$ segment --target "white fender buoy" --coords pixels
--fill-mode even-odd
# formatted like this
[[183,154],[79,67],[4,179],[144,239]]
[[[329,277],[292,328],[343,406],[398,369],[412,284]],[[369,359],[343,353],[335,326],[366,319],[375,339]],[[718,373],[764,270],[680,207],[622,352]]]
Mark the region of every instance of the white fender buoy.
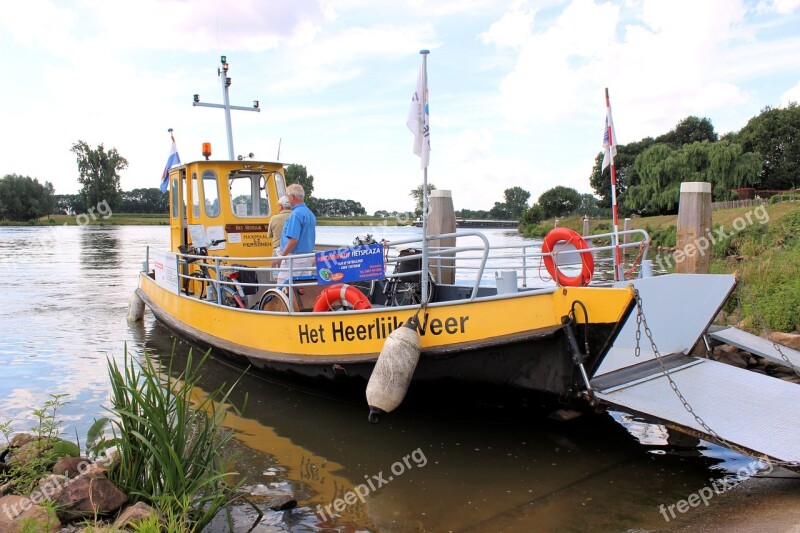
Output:
[[138,322],[142,320],[144,315],[145,307],[144,301],[139,296],[135,290],[132,294],[129,304],[129,307],[127,317],[128,322]]
[[369,423],[378,423],[382,414],[392,411],[400,405],[407,391],[420,356],[421,347],[416,318],[412,317],[403,326],[396,329],[390,333],[382,349],[369,380],[366,390],[366,397],[370,409],[369,418]]

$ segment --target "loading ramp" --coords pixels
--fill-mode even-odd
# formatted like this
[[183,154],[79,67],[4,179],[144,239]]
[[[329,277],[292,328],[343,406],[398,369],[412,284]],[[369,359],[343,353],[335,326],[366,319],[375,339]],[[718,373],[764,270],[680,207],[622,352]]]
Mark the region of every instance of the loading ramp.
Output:
[[[749,352],[776,364],[790,367],[789,363],[796,369],[800,369],[800,352],[785,346],[779,345],[780,353],[776,347],[776,343],[733,327],[709,329],[708,336],[713,339]],[[788,359],[788,363],[781,355],[781,353]]]
[[800,469],[800,433],[796,424],[800,417],[800,386],[792,383],[711,360],[677,354],[662,357],[665,369],[694,413],[705,422],[705,427],[688,411],[675,392],[658,361],[649,361],[594,378],[591,383],[597,400],[606,405],[649,418],[666,426],[756,457],[765,457],[770,461],[796,470]]

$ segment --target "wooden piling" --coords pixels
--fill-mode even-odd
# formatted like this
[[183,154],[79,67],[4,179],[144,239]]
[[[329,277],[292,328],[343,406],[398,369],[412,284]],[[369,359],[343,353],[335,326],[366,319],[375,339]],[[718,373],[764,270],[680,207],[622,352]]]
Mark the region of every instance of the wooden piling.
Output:
[[711,184],[707,182],[682,182],[680,190],[680,198],[677,228],[676,250],[673,256],[675,264],[675,272],[680,273],[705,274],[710,273],[710,263],[711,245],[708,235],[711,230]]
[[[451,191],[438,189],[431,191],[429,198],[429,211],[427,223],[427,235],[455,233],[456,229],[456,222]],[[436,239],[429,242],[430,248],[430,255],[429,268],[438,284],[453,284],[455,280],[455,259],[446,258],[438,259],[432,257],[438,255],[437,247],[454,247],[456,242],[455,236],[442,239]]]

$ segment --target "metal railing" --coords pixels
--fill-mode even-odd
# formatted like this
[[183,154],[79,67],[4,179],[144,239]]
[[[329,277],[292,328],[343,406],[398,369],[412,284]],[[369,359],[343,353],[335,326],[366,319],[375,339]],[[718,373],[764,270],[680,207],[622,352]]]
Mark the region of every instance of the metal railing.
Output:
[[[469,294],[467,300],[472,301],[479,297],[480,287],[492,287],[496,281],[486,273],[513,270],[520,276],[522,289],[531,290],[528,285],[537,275],[542,282],[552,284],[552,279],[542,277],[542,268],[545,257],[552,257],[560,269],[581,268],[580,253],[592,253],[596,271],[606,269],[613,274],[613,232],[583,237],[589,248],[585,250],[577,250],[573,247],[561,247],[552,253],[542,253],[540,243],[534,242],[513,245],[491,246],[486,236],[477,230],[428,236],[427,241],[437,241],[455,238],[456,246],[429,246],[428,254],[430,269],[436,280],[442,280],[445,272],[452,269],[456,284]],[[316,274],[316,268],[298,265],[298,261],[313,257],[314,253],[301,254],[282,257],[234,257],[210,255],[198,255],[175,253],[175,267],[178,279],[178,290],[186,294],[189,282],[207,283],[215,287],[213,303],[223,305],[223,287],[235,290],[237,286],[254,288],[258,298],[266,290],[288,287],[289,313],[295,309],[295,288],[298,284],[298,274]],[[421,236],[388,242],[384,241],[384,281],[397,280],[421,281],[423,274],[421,265],[423,240]],[[649,236],[643,229],[619,231],[620,240],[632,240],[619,245],[621,250],[638,250],[637,259],[643,261],[647,259]],[[256,283],[232,281],[224,273],[235,269],[256,273]],[[146,273],[151,271],[152,257],[148,246],[144,266]],[[288,281],[280,284],[276,278],[281,271],[288,274]],[[316,279],[310,280],[306,277],[302,283],[305,287],[318,284]],[[275,260],[285,261],[282,266],[272,267]],[[609,244],[593,245],[600,240],[608,240]],[[203,275],[195,274],[199,269],[204,270]]]

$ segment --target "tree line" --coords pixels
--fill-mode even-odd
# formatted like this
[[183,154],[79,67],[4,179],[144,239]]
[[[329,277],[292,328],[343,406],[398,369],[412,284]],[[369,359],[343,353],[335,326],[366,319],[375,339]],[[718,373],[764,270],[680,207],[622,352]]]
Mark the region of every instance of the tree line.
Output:
[[[636,213],[646,215],[676,213],[678,204],[680,184],[686,181],[704,181],[712,183],[712,194],[715,201],[737,199],[736,189],[749,188],[772,192],[793,189],[800,185],[800,107],[794,102],[783,108],[766,107],[740,130],[720,136],[716,133],[710,119],[690,116],[679,122],[674,129],[657,137],[647,137],[639,141],[617,146],[617,153],[614,159],[617,184],[617,196],[620,212],[624,214]],[[589,181],[604,207],[611,207],[611,198],[609,168],[601,172],[603,153],[599,152]]]
[[[800,107],[794,102],[783,108],[766,107],[741,130],[718,136],[709,118],[687,117],[665,134],[618,146],[614,158],[620,214],[667,214],[676,212],[681,182],[686,181],[709,181],[715,200],[735,199],[737,189],[751,187],[758,190],[781,191],[800,186]],[[121,191],[119,174],[129,163],[115,148],[106,149],[102,143],[93,149],[82,140],[70,147],[76,158],[80,191],[77,195],[56,195],[53,185],[30,177],[11,174],[0,179],[0,219],[26,221],[57,213],[79,214],[104,201],[115,211],[141,213],[167,213],[167,197],[156,188],[135,189],[128,192]],[[546,191],[529,207],[530,193],[519,186],[505,189],[503,199],[486,210],[462,210],[455,213],[464,218],[520,220],[529,224],[548,218],[578,213],[593,216],[611,207],[610,170],[601,171],[603,152],[596,156],[589,181],[598,198],[561,186]],[[292,164],[285,169],[286,182],[301,184],[306,192],[306,203],[318,216],[345,217],[365,215],[366,211],[360,203],[352,200],[315,198],[313,178],[302,165]],[[413,215],[421,215],[422,185],[410,192],[416,203]],[[376,216],[400,215],[400,213],[378,210]]]

